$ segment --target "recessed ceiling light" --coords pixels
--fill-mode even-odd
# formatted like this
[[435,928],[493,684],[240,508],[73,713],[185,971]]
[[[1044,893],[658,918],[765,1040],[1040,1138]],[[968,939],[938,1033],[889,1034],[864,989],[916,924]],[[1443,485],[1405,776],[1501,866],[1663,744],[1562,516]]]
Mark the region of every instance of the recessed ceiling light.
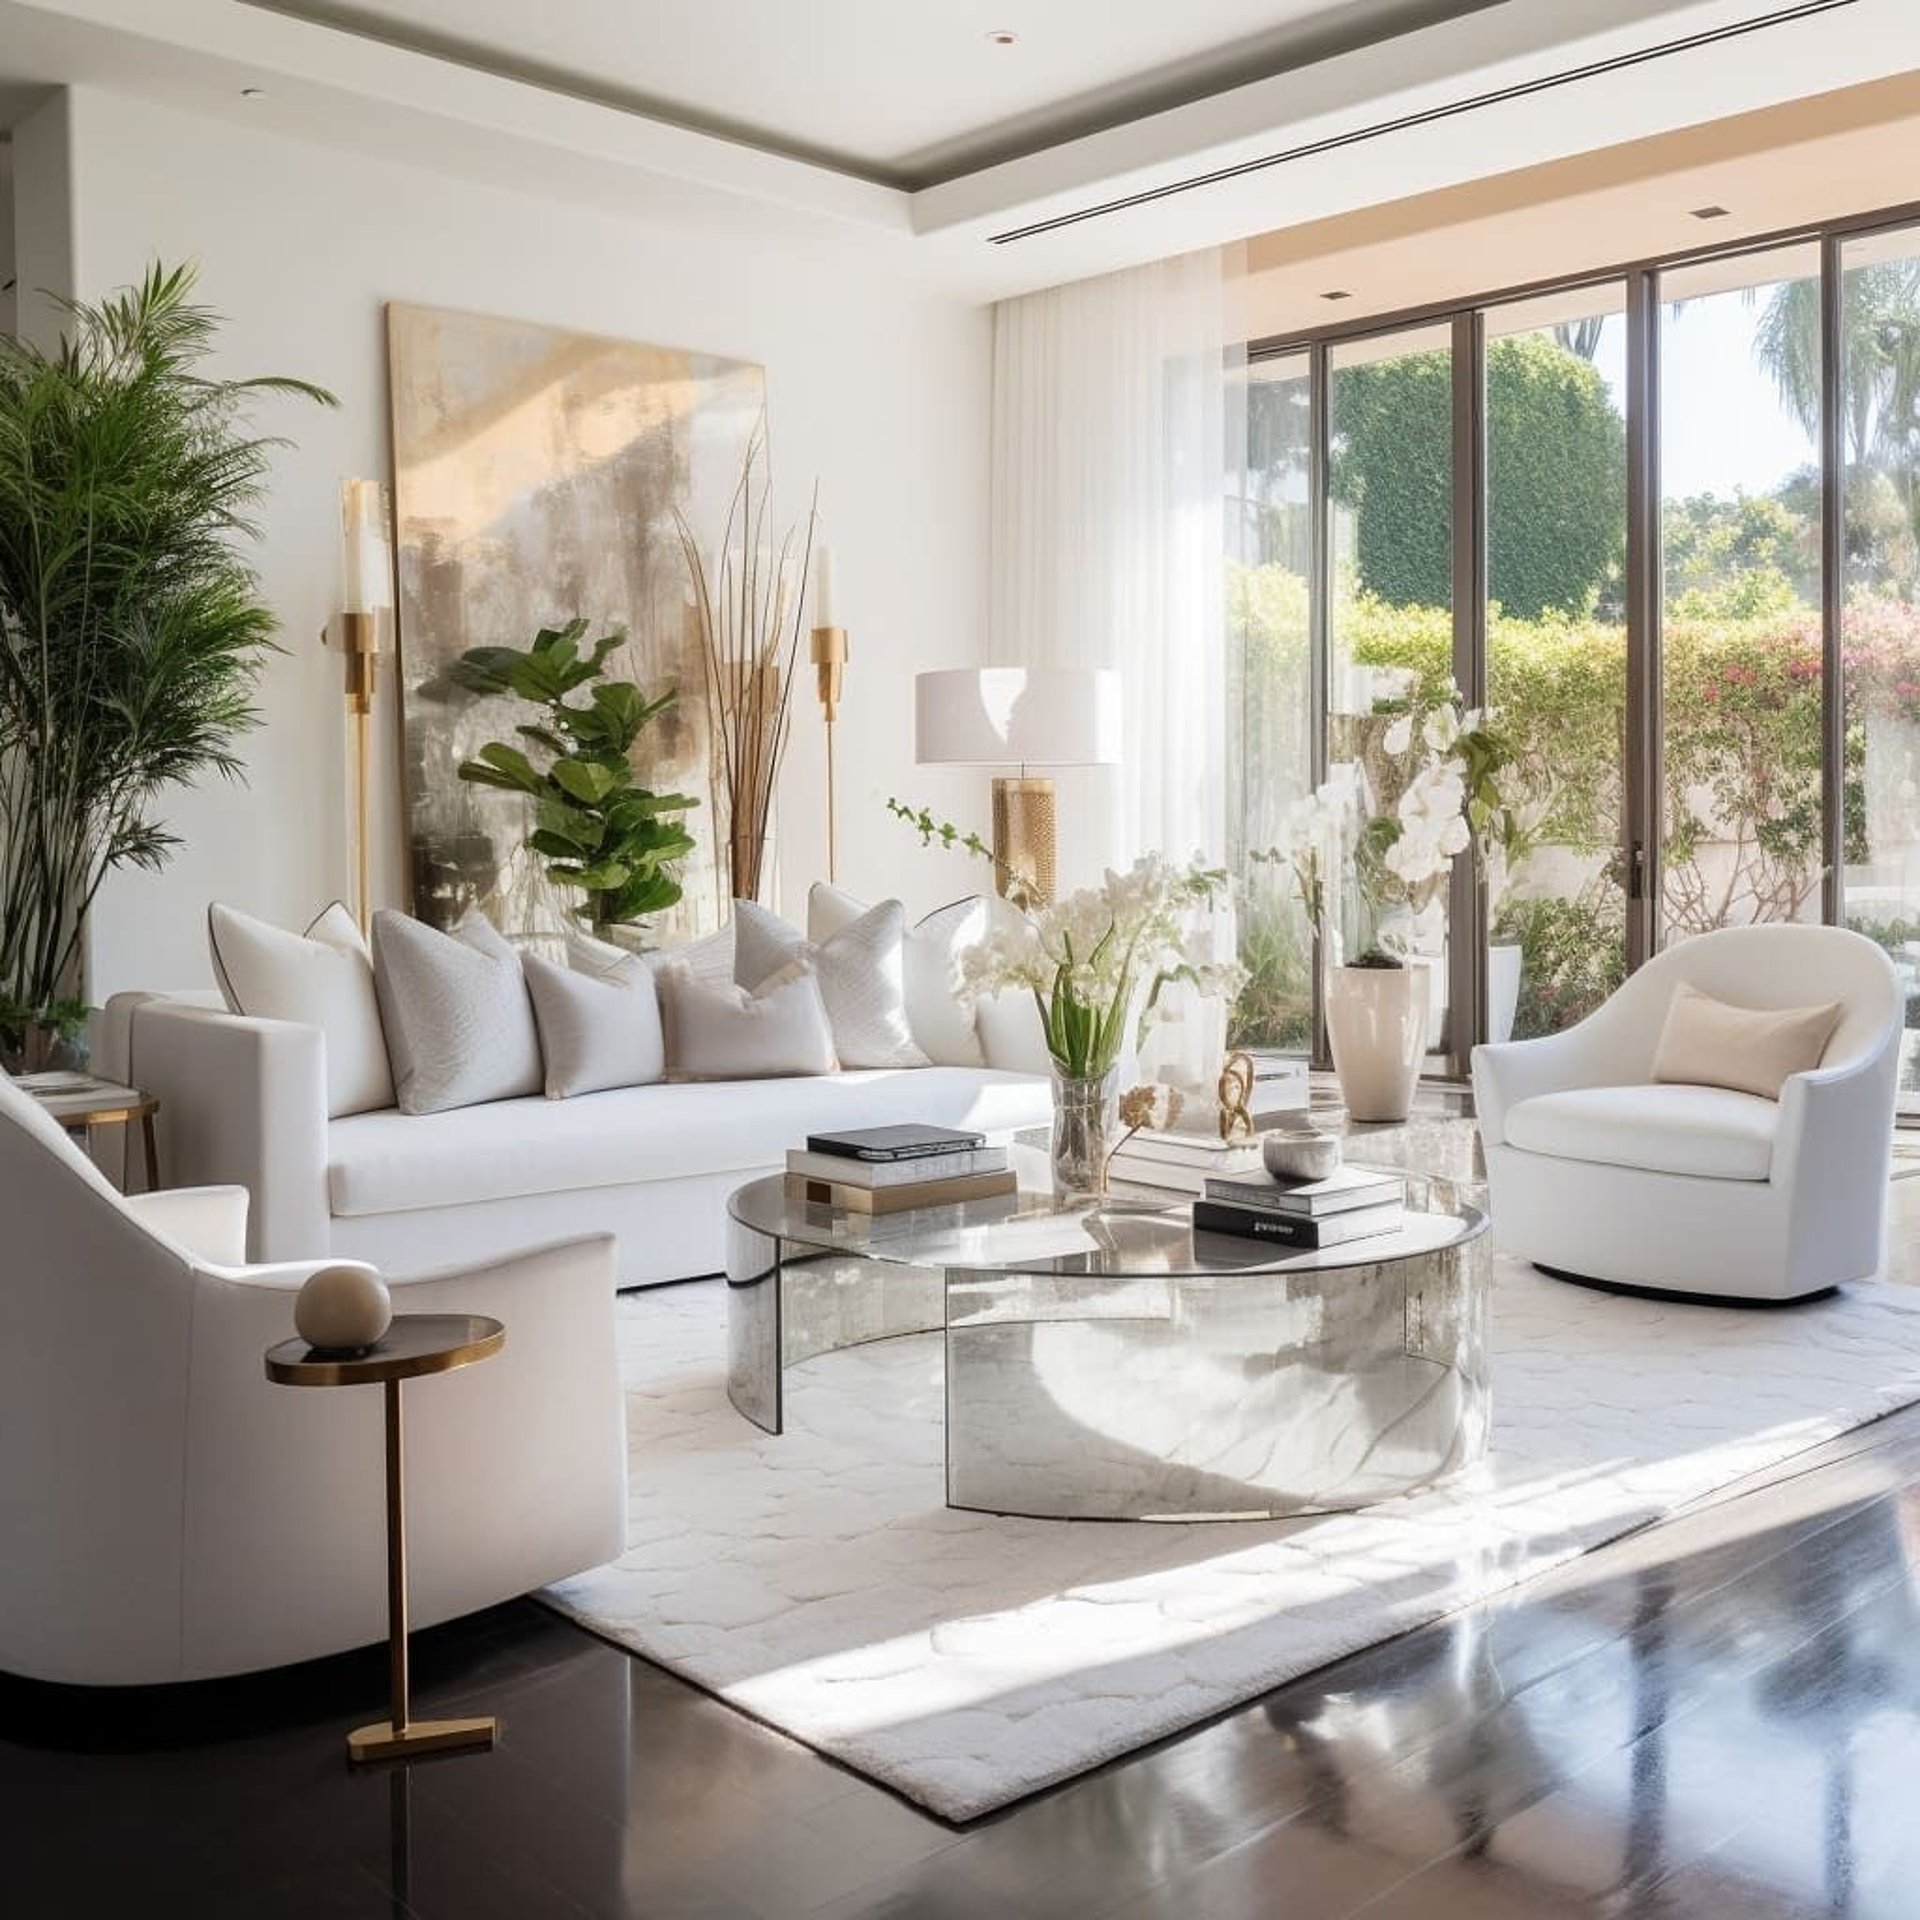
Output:
[[1715,204],[1711,204],[1690,210],[1691,217],[1700,220],[1712,220],[1730,216],[1730,210],[1723,206]]
[[1323,292],[1320,296],[1324,301],[1343,301],[1353,297],[1350,290],[1342,289],[1334,289]]
[[989,43],[998,46],[1010,46],[1017,43],[1018,34],[1010,30],[1001,29],[989,31],[985,36]]

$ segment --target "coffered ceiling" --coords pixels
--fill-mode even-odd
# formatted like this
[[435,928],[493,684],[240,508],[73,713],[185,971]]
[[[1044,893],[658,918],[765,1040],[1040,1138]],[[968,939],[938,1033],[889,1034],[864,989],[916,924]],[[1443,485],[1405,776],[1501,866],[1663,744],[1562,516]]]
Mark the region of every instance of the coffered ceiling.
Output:
[[441,56],[904,187],[920,187],[1323,58],[1482,10],[1494,0],[912,0],[541,0],[245,0],[249,5]]

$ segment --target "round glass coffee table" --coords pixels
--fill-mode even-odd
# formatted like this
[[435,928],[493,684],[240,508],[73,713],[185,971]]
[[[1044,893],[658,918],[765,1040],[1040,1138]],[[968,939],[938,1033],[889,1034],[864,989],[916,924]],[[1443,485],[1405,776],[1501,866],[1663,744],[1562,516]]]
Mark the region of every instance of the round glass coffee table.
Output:
[[1398,1232],[1315,1253],[1280,1253],[1268,1243],[1194,1231],[1188,1207],[1174,1196],[1146,1194],[1064,1205],[1044,1191],[876,1217],[804,1200],[775,1175],[741,1187],[730,1198],[728,1396],[745,1417],[773,1434],[784,1427],[784,1370],[816,1355],[869,1341],[939,1331],[946,1341],[946,1502],[954,1507],[1049,1518],[1166,1519],[1264,1518],[1362,1507],[1452,1475],[1484,1454],[1491,1414],[1485,1332],[1492,1266],[1485,1217],[1450,1179],[1408,1178],[1406,1220]]

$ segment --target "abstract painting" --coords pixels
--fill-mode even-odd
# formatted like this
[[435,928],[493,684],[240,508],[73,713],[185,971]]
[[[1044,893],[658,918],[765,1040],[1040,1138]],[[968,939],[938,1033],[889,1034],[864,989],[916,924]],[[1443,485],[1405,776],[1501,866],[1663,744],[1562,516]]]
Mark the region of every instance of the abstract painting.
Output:
[[649,941],[709,931],[722,921],[725,863],[711,818],[709,701],[675,512],[702,534],[721,525],[766,404],[763,368],[752,363],[459,312],[390,304],[388,326],[399,583],[398,622],[414,911],[430,924],[449,928],[475,907],[516,940],[549,940],[566,926],[570,896],[552,886],[525,847],[529,801],[459,780],[459,764],[530,716],[508,699],[480,699],[452,685],[448,669],[469,646],[528,645],[540,629],[584,615],[596,635],[617,624],[629,635],[609,665],[650,697],[676,686],[680,701],[639,736],[634,761],[645,786],[701,796],[702,807],[684,817],[698,845],[680,870],[686,898],[647,930]]

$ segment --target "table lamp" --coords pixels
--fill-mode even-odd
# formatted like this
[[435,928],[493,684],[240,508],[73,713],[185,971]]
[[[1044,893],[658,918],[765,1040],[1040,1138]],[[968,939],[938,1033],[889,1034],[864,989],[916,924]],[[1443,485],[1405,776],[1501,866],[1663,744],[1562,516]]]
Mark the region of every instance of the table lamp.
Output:
[[992,783],[993,849],[1000,893],[1017,905],[1046,905],[1054,896],[1056,873],[1056,810],[1054,782],[1030,769],[1109,764],[1118,761],[1120,745],[1120,689],[1118,675],[1108,669],[990,667],[929,672],[916,676],[916,758],[919,764],[1018,767],[1018,776],[996,776]]

